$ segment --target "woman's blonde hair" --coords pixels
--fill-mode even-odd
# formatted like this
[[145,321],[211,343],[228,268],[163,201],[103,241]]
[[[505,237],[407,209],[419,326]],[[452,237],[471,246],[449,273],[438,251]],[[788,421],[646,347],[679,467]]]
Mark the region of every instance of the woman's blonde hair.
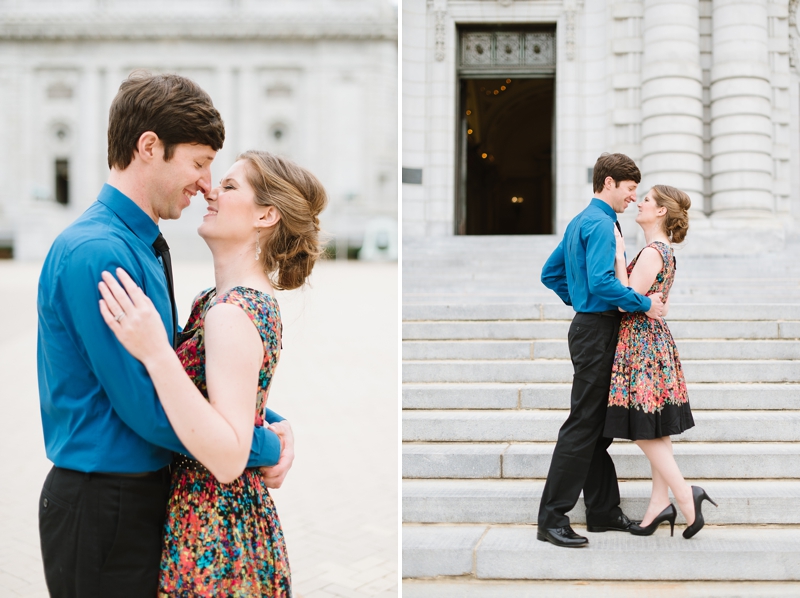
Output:
[[248,181],[255,192],[255,203],[261,206],[274,206],[280,214],[280,219],[262,245],[261,260],[273,286],[278,290],[290,290],[302,286],[310,274],[317,259],[325,251],[320,239],[320,229],[318,216],[327,204],[327,195],[320,181],[307,170],[288,160],[264,151],[250,150],[239,155],[237,159],[246,161]]
[[674,187],[663,185],[654,185],[651,190],[653,198],[659,207],[663,207],[667,210],[664,223],[665,232],[673,243],[680,243],[685,239],[689,226],[689,220],[688,211],[691,206],[691,201],[688,195],[684,192]]

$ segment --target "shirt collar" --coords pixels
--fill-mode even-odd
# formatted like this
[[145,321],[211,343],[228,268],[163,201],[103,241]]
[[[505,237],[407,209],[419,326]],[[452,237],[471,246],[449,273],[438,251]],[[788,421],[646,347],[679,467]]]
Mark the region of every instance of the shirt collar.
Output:
[[115,213],[130,230],[139,238],[148,245],[152,245],[160,233],[159,228],[147,214],[130,198],[114,187],[106,183],[101,190],[97,200]]
[[591,205],[595,206],[599,208],[611,217],[612,221],[617,222],[617,214],[610,205],[603,201],[597,198],[592,198]]

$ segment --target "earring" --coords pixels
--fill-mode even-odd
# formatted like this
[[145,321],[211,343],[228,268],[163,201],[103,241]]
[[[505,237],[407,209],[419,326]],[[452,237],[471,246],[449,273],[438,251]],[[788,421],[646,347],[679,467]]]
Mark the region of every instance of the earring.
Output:
[[260,232],[257,228],[257,237],[256,246],[255,257],[255,261],[258,261],[261,253],[260,240]]

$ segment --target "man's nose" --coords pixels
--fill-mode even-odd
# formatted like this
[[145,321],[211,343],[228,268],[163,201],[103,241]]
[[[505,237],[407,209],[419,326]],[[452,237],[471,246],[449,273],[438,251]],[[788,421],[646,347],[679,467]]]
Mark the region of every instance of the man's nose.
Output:
[[212,189],[211,180],[211,175],[210,168],[205,168],[202,173],[201,177],[198,179],[197,184],[199,188],[200,192],[202,192],[205,197],[210,193]]

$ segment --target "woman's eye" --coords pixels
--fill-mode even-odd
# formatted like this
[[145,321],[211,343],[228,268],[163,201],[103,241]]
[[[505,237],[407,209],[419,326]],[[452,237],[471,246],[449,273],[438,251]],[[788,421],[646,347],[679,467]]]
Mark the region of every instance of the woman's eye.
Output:
[[225,185],[227,186],[222,187],[227,190],[231,190],[235,188],[231,185]]

